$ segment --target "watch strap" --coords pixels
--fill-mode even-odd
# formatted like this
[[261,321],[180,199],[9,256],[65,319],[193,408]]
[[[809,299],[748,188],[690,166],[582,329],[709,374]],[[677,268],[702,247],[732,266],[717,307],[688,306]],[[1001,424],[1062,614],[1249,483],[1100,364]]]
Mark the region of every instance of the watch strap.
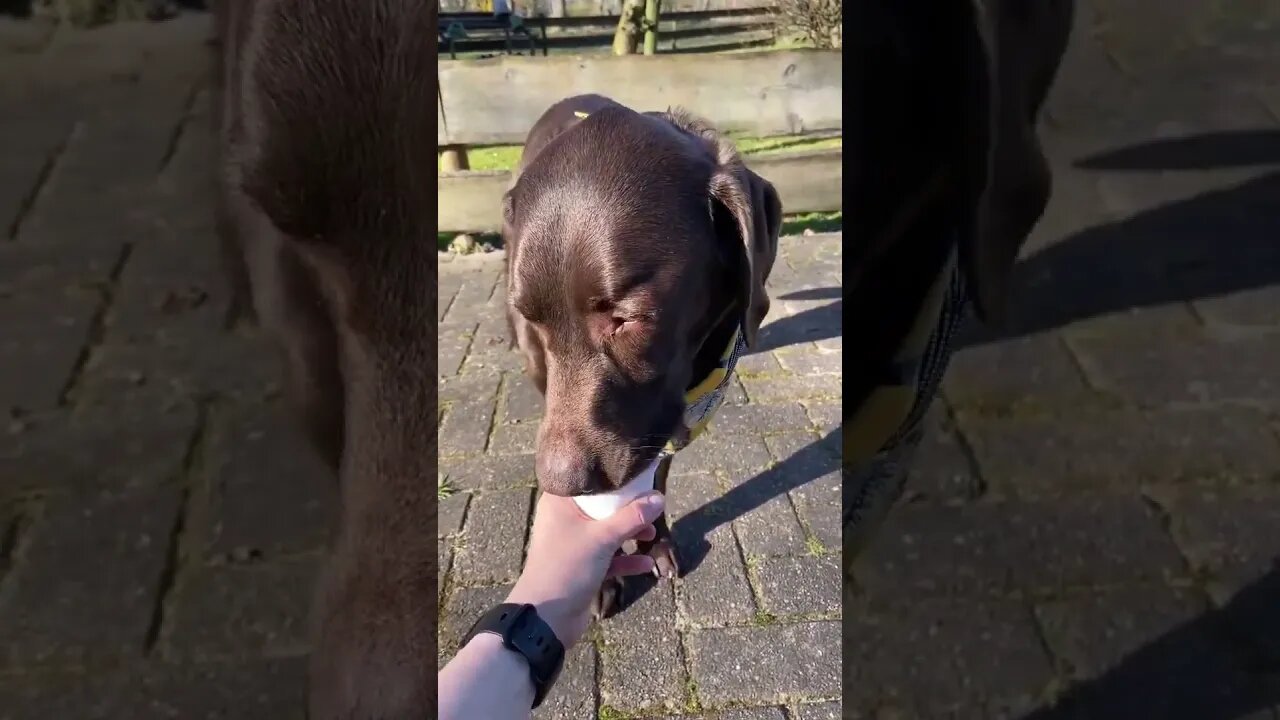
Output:
[[505,603],[494,607],[481,616],[460,642],[460,647],[464,646],[479,633],[490,633],[500,636],[505,647],[525,657],[529,664],[531,678],[535,689],[534,708],[540,705],[562,670],[565,653],[565,648],[550,626],[538,616],[534,605]]

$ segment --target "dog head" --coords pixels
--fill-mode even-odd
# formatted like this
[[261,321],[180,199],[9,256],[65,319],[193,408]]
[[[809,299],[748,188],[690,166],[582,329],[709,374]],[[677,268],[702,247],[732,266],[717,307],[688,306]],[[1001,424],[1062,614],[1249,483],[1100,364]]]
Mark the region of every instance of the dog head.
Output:
[[[508,303],[526,330],[522,350],[539,355],[531,366],[545,368],[545,377],[534,379],[545,388],[546,409],[537,440],[537,475],[544,490],[563,496],[616,489],[646,465],[681,428],[685,392],[709,374],[738,330],[752,343],[770,304],[764,286],[775,258],[782,210],[774,187],[745,167],[732,146],[704,123],[680,111],[643,114],[595,97],[566,100],[547,114],[567,118],[542,147],[525,147],[530,159],[504,200],[504,235],[509,249]],[[593,109],[582,118],[562,111],[578,101]]]

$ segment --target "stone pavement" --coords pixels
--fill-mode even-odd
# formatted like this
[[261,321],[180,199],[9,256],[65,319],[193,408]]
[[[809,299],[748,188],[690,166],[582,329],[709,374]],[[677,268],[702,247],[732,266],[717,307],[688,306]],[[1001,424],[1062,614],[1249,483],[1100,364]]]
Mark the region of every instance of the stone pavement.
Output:
[[[972,330],[955,359],[907,497],[859,569],[860,592],[843,612],[835,602],[833,427],[839,402],[821,376],[838,370],[838,334],[796,352],[839,316],[838,240],[823,237],[787,240],[774,348],[748,360],[738,396],[672,484],[678,534],[702,561],[682,580],[650,589],[633,608],[603,625],[573,659],[542,717],[654,717],[833,718],[835,625],[848,623],[846,717],[1170,718],[1280,720],[1280,380],[1280,213],[1280,85],[1276,3],[1082,1],[1076,35],[1046,119],[1057,193],[1020,266],[1015,329],[998,338]],[[123,26],[58,38],[0,23],[0,404],[8,414],[0,431],[0,718],[300,718],[308,600],[335,499],[274,411],[276,390],[258,338],[226,327],[209,211],[208,120],[200,90],[206,20],[197,16],[157,26]],[[443,269],[441,350],[447,412],[441,434],[453,494],[442,506],[446,643],[515,573],[532,493],[527,454],[538,403],[497,338],[492,258],[451,260]]]
[[[632,607],[594,628],[592,639],[572,652],[559,685],[535,717],[557,719],[682,716],[733,707],[723,718],[836,718],[840,688],[839,444],[841,235],[785,238],[769,284],[774,307],[761,333],[758,350],[741,360],[732,391],[708,433],[674,459],[668,493],[673,530],[687,576],[675,582],[645,583]],[[518,352],[511,350],[503,307],[502,255],[497,253],[442,261],[440,274],[441,472],[454,494],[441,501],[441,531],[442,656],[451,656],[461,635],[487,606],[501,599],[521,568],[534,495],[533,448],[543,400],[522,372]]]
[[1055,174],[1055,195],[1017,270],[1013,329],[997,337],[970,327],[945,381],[932,435],[919,456],[907,495],[857,569],[859,593],[845,608],[846,718],[936,717],[1101,720],[1140,718],[1277,720],[1280,697],[1280,216],[1275,201],[1280,195],[1280,3],[1096,0],[1080,3],[1073,41],[1047,108],[1045,140]]

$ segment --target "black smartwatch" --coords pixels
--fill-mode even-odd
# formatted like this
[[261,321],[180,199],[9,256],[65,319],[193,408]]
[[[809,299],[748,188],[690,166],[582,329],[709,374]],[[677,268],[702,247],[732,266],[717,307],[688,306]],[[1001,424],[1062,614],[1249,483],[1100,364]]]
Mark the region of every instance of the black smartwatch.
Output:
[[492,633],[500,636],[505,647],[522,655],[527,659],[535,691],[533,709],[540,705],[562,670],[565,652],[565,648],[554,632],[537,614],[533,604],[500,604],[483,614],[462,639],[459,647],[465,646],[475,636],[482,633]]

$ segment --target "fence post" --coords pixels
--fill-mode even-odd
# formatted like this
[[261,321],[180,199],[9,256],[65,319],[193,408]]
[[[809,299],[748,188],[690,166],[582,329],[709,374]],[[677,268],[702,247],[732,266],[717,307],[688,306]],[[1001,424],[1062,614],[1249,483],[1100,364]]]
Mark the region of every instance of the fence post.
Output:
[[655,54],[656,48],[660,7],[660,0],[646,0],[645,7],[645,20],[644,55],[651,56]]
[[453,172],[469,170],[469,162],[465,145],[448,145],[440,147],[441,167],[441,171],[446,172]]

